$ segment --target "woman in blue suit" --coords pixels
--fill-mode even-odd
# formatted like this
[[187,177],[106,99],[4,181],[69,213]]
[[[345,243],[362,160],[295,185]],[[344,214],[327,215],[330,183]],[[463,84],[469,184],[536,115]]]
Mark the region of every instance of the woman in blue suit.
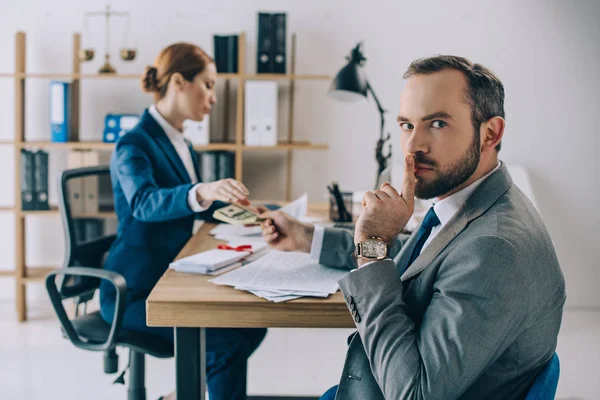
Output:
[[[128,288],[122,327],[145,332],[173,341],[173,329],[146,327],[145,301],[155,284],[191,236],[195,218],[209,219],[214,209],[225,204],[218,201],[248,205],[248,191],[242,183],[229,179],[212,182],[200,182],[197,155],[182,133],[183,122],[187,119],[200,121],[209,113],[216,102],[215,87],[217,73],[214,61],[198,47],[187,43],[177,43],[166,48],[159,54],[153,66],[147,67],[141,83],[144,91],[154,94],[155,103],[144,112],[138,125],[119,140],[112,156],[110,166],[115,206],[119,224],[117,235],[105,263],[105,268],[123,274]],[[233,400],[246,398],[246,381],[247,359],[260,344],[266,333],[266,329],[206,329],[207,359],[207,383],[211,400]],[[101,313],[106,322],[112,321],[115,308],[115,290],[109,283],[103,282],[100,289]]]

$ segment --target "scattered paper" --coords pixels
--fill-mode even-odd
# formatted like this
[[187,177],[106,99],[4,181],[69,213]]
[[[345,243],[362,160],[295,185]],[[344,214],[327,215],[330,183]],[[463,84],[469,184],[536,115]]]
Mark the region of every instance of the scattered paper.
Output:
[[310,296],[325,297],[336,292],[338,288],[337,281],[347,274],[347,270],[336,269],[317,264],[307,253],[271,251],[254,262],[211,280],[215,284],[232,286],[237,289],[249,291],[261,297],[274,301],[282,297],[293,296]]

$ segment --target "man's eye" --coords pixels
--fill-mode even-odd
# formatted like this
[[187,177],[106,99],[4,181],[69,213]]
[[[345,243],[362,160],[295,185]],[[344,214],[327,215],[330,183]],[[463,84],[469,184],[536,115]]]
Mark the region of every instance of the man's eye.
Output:
[[401,123],[400,126],[402,130],[406,130],[405,131],[414,129],[414,126],[412,124],[408,123]]
[[439,120],[435,120],[437,121],[433,121],[431,126],[434,128],[442,128],[448,125],[443,121]]

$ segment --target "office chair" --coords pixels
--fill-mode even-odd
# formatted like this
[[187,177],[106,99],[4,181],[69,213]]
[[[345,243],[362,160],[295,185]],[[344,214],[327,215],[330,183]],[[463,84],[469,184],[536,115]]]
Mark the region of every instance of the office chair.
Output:
[[[127,287],[124,277],[117,273],[102,269],[103,260],[116,236],[102,234],[98,237],[92,238],[82,233],[80,218],[74,218],[71,198],[76,199],[69,190],[74,188],[77,179],[82,180],[93,178],[110,180],[109,166],[96,166],[67,170],[62,173],[59,180],[59,206],[65,234],[66,254],[63,268],[52,272],[46,278],[46,287],[55,312],[60,322],[64,335],[77,347],[87,350],[104,352],[104,372],[110,374],[118,372],[118,358],[116,347],[129,348],[129,375],[128,400],[146,400],[145,377],[145,353],[160,358],[173,357],[173,344],[159,337],[143,333],[122,329],[120,325],[124,310]],[[92,299],[99,286],[102,279],[108,280],[116,289],[116,299],[115,314],[111,324],[105,322],[98,311],[87,313],[87,306],[83,315],[79,315],[79,305],[87,302]],[[74,300],[76,307],[75,317],[70,320],[62,302],[67,299]],[[122,376],[116,380],[122,382]]]
[[560,366],[559,359],[556,353],[551,358],[537,376],[525,399],[526,400],[552,400],[555,398],[560,372]]
[[[558,355],[555,353],[551,359],[547,362],[545,366],[536,377],[532,386],[526,395],[525,400],[554,400],[558,383],[560,369]],[[322,395],[319,400],[334,400],[339,386],[335,385]]]

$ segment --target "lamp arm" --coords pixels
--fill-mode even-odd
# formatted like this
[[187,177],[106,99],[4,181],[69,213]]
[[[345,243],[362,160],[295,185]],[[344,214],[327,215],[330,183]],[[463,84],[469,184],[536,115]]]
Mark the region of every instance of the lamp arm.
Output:
[[367,80],[367,91],[370,92],[375,101],[377,107],[380,114],[380,139],[383,139],[384,131],[384,115],[386,111],[383,108],[370,83]]

